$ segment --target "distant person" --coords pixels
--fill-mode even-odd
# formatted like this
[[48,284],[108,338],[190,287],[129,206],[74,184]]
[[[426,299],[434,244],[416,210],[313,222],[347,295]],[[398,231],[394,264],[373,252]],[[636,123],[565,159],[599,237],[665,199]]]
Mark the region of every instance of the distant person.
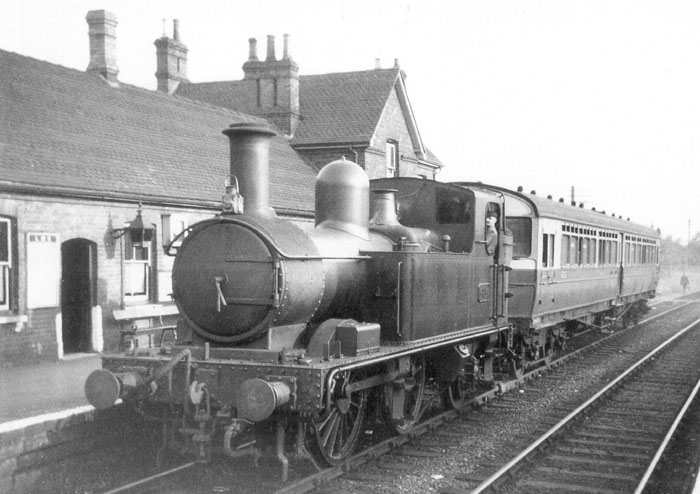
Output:
[[684,295],[686,293],[689,287],[689,280],[685,273],[683,273],[682,277],[681,275],[680,283],[682,287]]

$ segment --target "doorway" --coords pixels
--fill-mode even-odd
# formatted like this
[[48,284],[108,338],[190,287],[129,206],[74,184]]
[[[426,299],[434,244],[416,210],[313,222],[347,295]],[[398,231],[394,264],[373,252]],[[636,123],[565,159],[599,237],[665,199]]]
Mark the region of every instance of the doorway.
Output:
[[64,353],[90,352],[92,348],[92,309],[96,301],[97,270],[96,243],[85,239],[76,238],[64,242],[61,247],[62,270],[61,285],[62,338]]

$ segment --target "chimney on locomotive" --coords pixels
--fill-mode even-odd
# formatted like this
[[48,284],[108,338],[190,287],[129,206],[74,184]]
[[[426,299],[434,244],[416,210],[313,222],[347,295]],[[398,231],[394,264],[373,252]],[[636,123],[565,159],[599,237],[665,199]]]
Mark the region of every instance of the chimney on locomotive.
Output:
[[370,226],[376,226],[385,225],[390,226],[399,225],[395,197],[397,189],[376,189],[372,191],[373,193],[371,206],[372,212],[372,216],[370,220]]
[[222,132],[230,138],[230,175],[225,194],[222,200],[222,209],[225,214],[242,214],[244,210],[244,197],[246,214],[262,216],[274,216],[275,212],[269,205],[269,149],[271,138],[277,134],[272,128],[263,124],[249,123],[234,123]]

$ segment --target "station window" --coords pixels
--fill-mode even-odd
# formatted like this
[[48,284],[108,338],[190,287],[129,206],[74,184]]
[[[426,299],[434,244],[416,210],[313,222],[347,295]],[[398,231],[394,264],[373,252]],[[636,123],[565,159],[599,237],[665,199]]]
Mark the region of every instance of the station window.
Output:
[[554,247],[554,234],[548,234],[544,233],[543,236],[542,263],[542,267],[553,267],[554,265],[555,248]]
[[388,140],[386,143],[386,177],[393,177],[397,176],[398,168],[397,169],[398,155],[398,143],[393,140]]
[[12,242],[11,233],[12,233],[10,220],[6,218],[0,218],[0,310],[9,310],[10,306],[11,284],[11,277],[10,273],[12,268]]
[[124,278],[124,295],[132,300],[147,300],[150,292],[150,268],[151,264],[150,259],[151,249],[149,245],[145,245],[141,247],[134,246],[131,241],[129,235],[124,235],[125,245],[124,265],[125,269]]

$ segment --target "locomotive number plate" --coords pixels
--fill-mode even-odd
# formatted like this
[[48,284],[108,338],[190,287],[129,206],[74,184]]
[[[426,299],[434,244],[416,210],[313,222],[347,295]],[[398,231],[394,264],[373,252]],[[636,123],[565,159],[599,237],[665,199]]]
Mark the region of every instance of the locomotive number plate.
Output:
[[491,290],[490,283],[480,283],[478,286],[478,301],[481,302],[488,302],[490,299]]

